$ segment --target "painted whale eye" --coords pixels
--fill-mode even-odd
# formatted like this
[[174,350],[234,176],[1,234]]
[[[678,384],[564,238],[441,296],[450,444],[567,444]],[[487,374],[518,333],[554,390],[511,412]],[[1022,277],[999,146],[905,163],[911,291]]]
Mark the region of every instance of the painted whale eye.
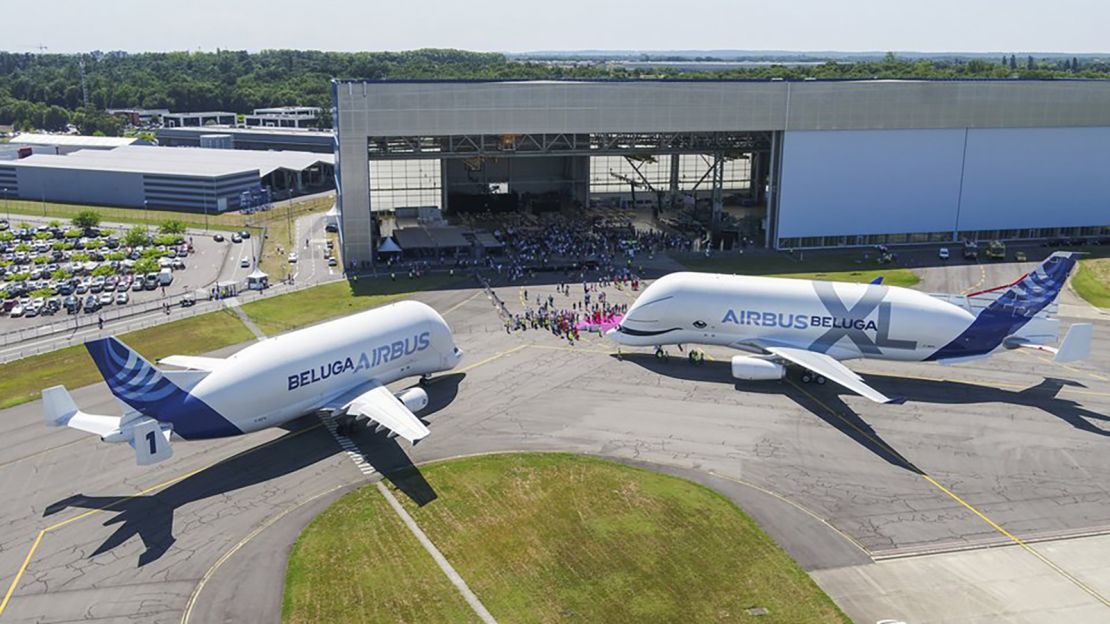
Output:
[[694,322],[693,321],[693,326],[699,329],[703,329],[708,325],[703,321],[699,320]]

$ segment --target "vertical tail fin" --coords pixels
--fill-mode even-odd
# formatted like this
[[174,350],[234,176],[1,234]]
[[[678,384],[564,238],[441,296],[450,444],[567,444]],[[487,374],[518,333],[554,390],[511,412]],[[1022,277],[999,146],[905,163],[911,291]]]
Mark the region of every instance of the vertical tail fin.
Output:
[[1024,276],[1008,288],[988,309],[996,308],[1027,320],[1032,318],[1055,300],[1063,289],[1070,274],[1078,261],[1079,254],[1075,252],[1054,252],[1034,270]]
[[929,358],[933,360],[948,360],[988,354],[1001,346],[1006,339],[1014,335],[1057,298],[1080,257],[1076,252],[1055,252],[1035,269],[1012,284],[991,290],[1005,290],[997,299],[980,312],[968,328],[956,338]]
[[232,422],[201,400],[180,386],[139,354],[113,336],[84,343],[86,348],[112,393],[121,401],[143,415],[161,422],[171,424],[175,433],[187,439],[222,437],[243,433]]

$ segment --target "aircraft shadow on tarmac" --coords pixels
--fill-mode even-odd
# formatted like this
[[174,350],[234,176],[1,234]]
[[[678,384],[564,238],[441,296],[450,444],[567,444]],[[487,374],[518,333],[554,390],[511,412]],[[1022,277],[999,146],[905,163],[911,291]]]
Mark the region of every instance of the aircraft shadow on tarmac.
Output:
[[[707,361],[695,366],[677,358],[661,360],[650,353],[625,354],[619,358],[658,374],[678,379],[733,385],[739,391],[761,394],[779,394],[789,398],[885,461],[897,467],[921,474],[919,469],[882,438],[872,427],[840,398],[851,392],[834,384],[793,387],[789,384],[763,381],[746,382],[733,379],[728,362]],[[887,375],[866,375],[867,383],[890,396],[906,396],[912,402],[958,405],[982,403],[996,403],[1038,408],[1079,430],[1103,436],[1110,436],[1110,431],[1099,426],[1094,422],[1110,422],[1110,417],[1085,408],[1076,401],[1057,396],[1065,386],[1085,388],[1080,382],[1055,378],[1046,378],[1038,384],[1019,391],[1008,390],[956,381],[928,380]]]
[[[103,525],[118,528],[90,554],[90,558],[112,550],[136,536],[141,539],[146,549],[139,557],[137,566],[142,567],[162,557],[176,541],[173,532],[175,510],[183,506],[272,480],[308,467],[338,454],[341,450],[332,436],[314,415],[289,423],[285,435],[270,442],[244,451],[176,482],[153,494],[136,496],[89,496],[79,493],[49,505],[42,515],[49,516],[73,507],[102,510],[111,516]],[[436,494],[395,439],[365,429],[356,433],[352,439],[372,467],[399,490],[421,506],[436,499]],[[455,374],[439,378],[428,387],[429,405],[423,415],[431,415],[447,406],[457,395],[459,383],[465,375]]]

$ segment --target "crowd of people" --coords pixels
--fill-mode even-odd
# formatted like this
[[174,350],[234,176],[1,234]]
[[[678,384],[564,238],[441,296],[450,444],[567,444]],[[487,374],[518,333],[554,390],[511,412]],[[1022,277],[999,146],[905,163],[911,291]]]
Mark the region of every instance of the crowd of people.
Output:
[[582,333],[597,332],[600,336],[606,329],[616,325],[629,306],[625,303],[611,302],[605,288],[610,287],[635,291],[639,289],[639,278],[612,280],[584,281],[579,284],[559,283],[556,287],[556,294],[530,294],[527,288],[521,287],[519,291],[522,310],[514,314],[503,302],[498,301],[506,332],[547,331],[572,345],[582,340]]

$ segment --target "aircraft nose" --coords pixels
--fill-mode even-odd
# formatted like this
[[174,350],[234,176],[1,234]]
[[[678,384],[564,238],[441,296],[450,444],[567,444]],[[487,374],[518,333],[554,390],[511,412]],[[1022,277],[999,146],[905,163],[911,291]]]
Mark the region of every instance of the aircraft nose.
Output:
[[605,334],[606,337],[612,341],[620,343],[620,333],[618,328],[610,328]]

